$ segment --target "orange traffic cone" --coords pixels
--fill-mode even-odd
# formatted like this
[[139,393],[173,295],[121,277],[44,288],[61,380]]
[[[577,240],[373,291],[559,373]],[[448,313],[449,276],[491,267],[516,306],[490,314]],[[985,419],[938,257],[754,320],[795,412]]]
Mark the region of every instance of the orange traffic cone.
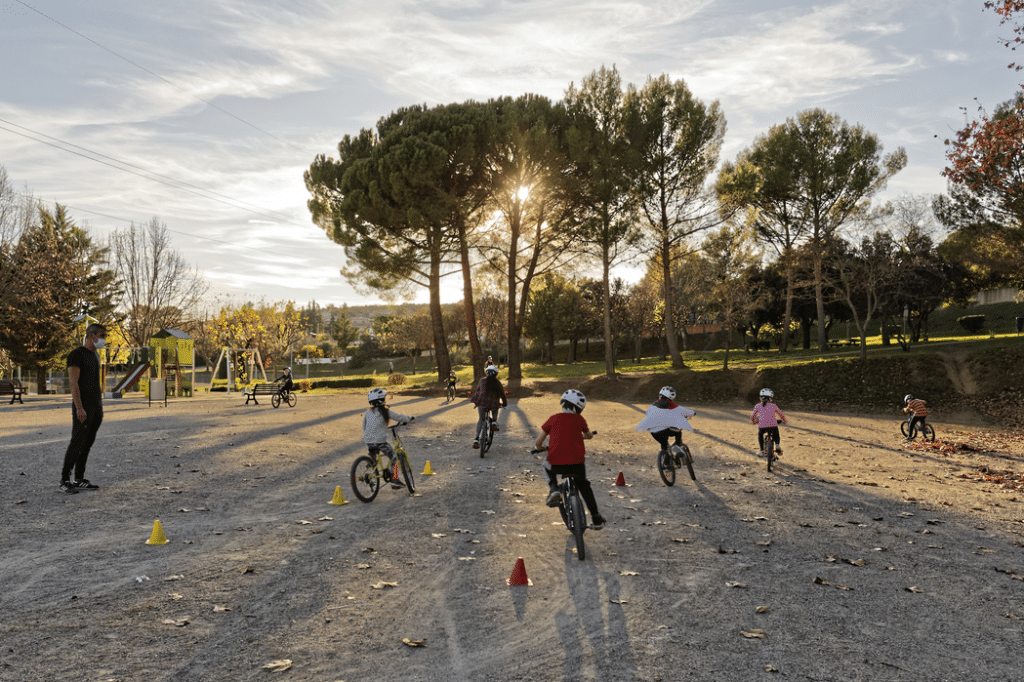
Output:
[[620,471],[616,480],[615,483],[616,486],[626,486],[624,479],[623,473]]
[[506,582],[510,586],[532,586],[533,584],[527,575],[523,559],[520,557],[517,561],[510,577]]

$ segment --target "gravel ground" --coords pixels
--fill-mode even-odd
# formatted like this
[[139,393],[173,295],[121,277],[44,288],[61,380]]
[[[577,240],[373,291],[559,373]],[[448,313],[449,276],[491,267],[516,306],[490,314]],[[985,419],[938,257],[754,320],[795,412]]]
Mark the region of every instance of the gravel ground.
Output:
[[[697,433],[686,439],[695,455],[696,483],[684,473],[668,488],[655,470],[655,441],[634,430],[647,404],[592,400],[583,414],[600,434],[589,443],[588,468],[607,527],[586,533],[587,558],[580,562],[556,511],[547,508],[539,458],[528,453],[540,424],[558,407],[555,396],[526,391],[502,413],[495,447],[484,460],[470,447],[476,411],[464,400],[395,395],[392,406],[418,419],[402,432],[416,475],[416,494],[386,489],[369,505],[355,499],[348,480],[350,463],[361,453],[361,395],[300,395],[296,408],[245,405],[239,396],[210,396],[153,407],[140,400],[111,401],[86,475],[102,488],[68,497],[55,492],[70,428],[66,397],[29,397],[24,405],[0,405],[0,531],[4,553],[0,575],[0,679],[117,681],[282,680],[473,680],[1024,680],[1019,650],[1024,637],[1024,517],[1020,436],[993,435],[967,418],[933,415],[941,447],[905,446],[896,417],[788,412],[783,459],[772,474],[755,455],[756,435],[745,407],[693,405]],[[532,586],[505,585],[521,556]],[[146,545],[158,519],[170,542]],[[338,485],[349,503],[329,505]],[[435,475],[420,476],[428,460]],[[613,485],[621,471],[627,486]]]

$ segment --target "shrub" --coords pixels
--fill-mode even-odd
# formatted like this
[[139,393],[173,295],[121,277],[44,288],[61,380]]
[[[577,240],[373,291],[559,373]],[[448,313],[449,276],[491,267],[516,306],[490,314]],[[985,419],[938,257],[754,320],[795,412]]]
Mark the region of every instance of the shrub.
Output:
[[355,379],[345,379],[323,380],[318,380],[312,383],[314,388],[368,388],[373,386],[373,378],[357,378]]
[[367,366],[372,361],[372,355],[361,347],[352,354],[347,366],[348,368],[355,369],[360,369]]
[[961,326],[971,334],[975,334],[981,331],[985,325],[985,315],[971,315],[958,318],[957,321]]
[[298,382],[299,386],[301,392],[307,392],[312,388],[312,382],[310,380],[304,379]]
[[389,375],[387,379],[388,385],[401,385],[405,384],[406,380],[406,375],[396,372]]

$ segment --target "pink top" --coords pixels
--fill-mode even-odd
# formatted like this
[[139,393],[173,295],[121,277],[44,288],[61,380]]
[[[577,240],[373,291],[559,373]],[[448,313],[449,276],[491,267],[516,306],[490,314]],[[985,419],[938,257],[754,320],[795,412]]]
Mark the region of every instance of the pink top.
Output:
[[769,402],[763,405],[759,403],[755,406],[751,418],[751,422],[762,428],[776,427],[779,423],[786,424],[787,422],[785,417],[776,404]]

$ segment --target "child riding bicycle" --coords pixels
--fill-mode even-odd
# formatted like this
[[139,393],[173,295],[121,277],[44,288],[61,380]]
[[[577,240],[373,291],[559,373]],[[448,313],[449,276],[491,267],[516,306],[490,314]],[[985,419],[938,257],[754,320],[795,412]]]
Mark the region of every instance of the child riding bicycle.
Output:
[[562,411],[551,416],[542,426],[542,433],[536,441],[535,448],[539,450],[543,448],[545,440],[550,436],[549,450],[543,466],[549,485],[549,495],[546,502],[549,507],[557,507],[561,497],[558,487],[557,476],[572,476],[590,513],[594,530],[602,529],[606,521],[599,513],[595,497],[590,483],[586,476],[584,440],[594,437],[581,413],[586,403],[586,397],[578,390],[568,389],[560,398]]
[[[414,420],[414,417],[398,413],[389,409],[386,405],[387,392],[382,388],[375,388],[368,392],[367,400],[371,406],[364,414],[362,423],[363,429],[363,440],[366,444],[370,455],[376,455],[379,451],[390,460],[394,459],[395,451],[387,441],[387,431],[390,421],[394,420],[398,424],[406,424]],[[400,489],[405,486],[398,477],[392,475],[390,482],[393,489]]]
[[906,440],[911,440],[911,436],[916,433],[915,428],[923,428],[925,424],[928,413],[926,402],[907,393],[905,397],[906,408],[903,408],[904,413],[913,414],[908,427],[908,435]]
[[485,369],[485,375],[478,384],[471,399],[478,409],[478,419],[472,449],[479,449],[481,439],[486,436],[483,432],[487,422],[486,418],[489,410],[493,421],[493,430],[498,431],[497,416],[499,407],[507,407],[507,400],[503,386],[497,377],[498,371],[497,367],[489,364]]
[[682,430],[693,432],[693,428],[689,424],[688,418],[696,415],[694,411],[678,405],[674,401],[677,392],[670,386],[665,386],[660,390],[658,399],[648,408],[645,418],[635,430],[649,430],[650,434],[660,445],[662,450],[669,451],[669,440],[674,434],[675,446],[682,446]]
[[776,446],[776,455],[782,455],[778,423],[786,424],[787,420],[779,408],[772,401],[774,397],[773,391],[767,387],[760,390],[760,402],[754,408],[751,418],[751,422],[758,426],[758,456],[764,456],[764,434],[769,432]]

